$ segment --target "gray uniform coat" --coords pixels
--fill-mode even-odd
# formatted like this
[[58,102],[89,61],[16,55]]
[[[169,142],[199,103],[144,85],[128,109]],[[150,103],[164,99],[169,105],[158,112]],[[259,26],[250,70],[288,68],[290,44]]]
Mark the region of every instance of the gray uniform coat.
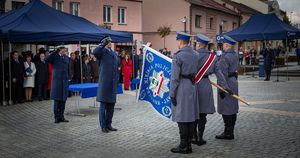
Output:
[[[238,67],[238,63],[239,59],[238,60],[238,55],[233,49],[229,49],[231,50],[225,51],[225,54],[223,54],[220,61],[219,62],[220,68],[226,80],[228,87],[232,90],[234,94],[238,94],[238,82],[236,78],[237,77],[228,77],[228,74],[232,72],[237,72]],[[218,113],[225,115],[230,115],[238,113],[239,108],[238,104],[238,100],[235,99],[227,94],[226,95],[224,99],[221,99],[219,95],[218,96]]]
[[64,55],[61,56],[61,55],[56,52],[54,52],[50,54],[46,59],[47,62],[52,64],[52,82],[50,95],[50,99],[58,101],[66,101],[68,96],[68,79],[69,81],[68,74],[69,60],[70,60],[68,56]]
[[115,103],[116,101],[117,90],[117,86],[119,81],[119,72],[118,68],[120,63],[119,58],[115,52],[114,52],[109,48],[107,48],[103,46],[98,46],[93,52],[93,53],[97,59],[98,59],[100,64],[99,69],[99,77],[100,75],[99,82],[99,86],[97,94],[97,98],[96,98],[98,102]]
[[[213,91],[209,78],[205,78],[203,77],[200,81],[196,86],[197,92],[197,103],[199,107],[199,113],[212,114],[216,112],[214,102]],[[217,58],[215,58],[215,59],[208,70],[206,72],[204,76],[209,76],[210,75],[214,73],[216,76],[220,85],[225,88],[229,88],[224,77],[221,71],[217,62]],[[210,53],[207,49],[198,49],[197,52],[199,53],[200,59],[199,65],[198,67],[198,71],[202,68],[209,57]]]
[[176,122],[193,122],[198,119],[199,115],[198,107],[196,104],[196,88],[194,84],[188,79],[180,77],[184,75],[196,74],[199,57],[196,52],[190,46],[185,46],[174,54],[172,62],[171,75],[170,93],[170,97],[175,97],[177,102],[177,106],[172,108],[172,120]]

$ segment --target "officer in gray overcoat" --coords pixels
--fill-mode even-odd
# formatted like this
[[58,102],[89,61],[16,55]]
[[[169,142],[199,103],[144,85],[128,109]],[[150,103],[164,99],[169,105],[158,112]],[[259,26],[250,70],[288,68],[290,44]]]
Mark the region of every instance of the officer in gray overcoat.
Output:
[[193,134],[194,127],[194,123],[198,118],[198,107],[196,104],[196,88],[194,84],[194,80],[197,69],[199,58],[196,52],[189,45],[190,35],[182,32],[178,32],[176,37],[178,44],[179,49],[174,55],[172,61],[171,75],[170,92],[170,98],[173,104],[172,109],[172,120],[178,123],[180,138],[180,143],[178,147],[171,149],[171,152],[178,153],[192,153],[191,140]]
[[[209,75],[214,74],[215,74],[218,80],[220,85],[228,91],[230,91],[223,75],[217,63],[217,59],[216,57],[209,68],[208,68],[203,77],[197,85],[196,83],[197,91],[197,103],[199,107],[199,118],[196,122],[194,137],[192,143],[196,144],[200,146],[204,144],[206,144],[206,142],[203,138],[203,134],[205,129],[205,125],[207,121],[206,116],[208,115],[206,114],[211,114],[215,113],[215,108],[213,94],[213,90],[211,84],[209,80]],[[197,44],[197,53],[198,51],[200,57],[200,61],[198,67],[198,71],[204,66],[207,60],[208,60],[211,53],[208,51],[207,46],[209,42],[209,38],[206,36],[202,34],[197,34],[196,38]],[[197,129],[197,125],[198,127],[198,132]]]
[[[238,75],[237,73],[239,60],[238,55],[233,49],[234,44],[235,45],[236,41],[231,38],[231,37],[224,35],[223,39],[220,40],[223,42],[223,47],[224,53],[221,58],[219,62],[220,68],[226,80],[228,86],[232,92],[229,92],[238,95]],[[216,136],[216,139],[230,139],[228,140],[234,139],[234,128],[237,116],[238,111],[239,109],[238,100],[234,99],[230,94],[227,94],[221,91],[219,91],[218,100],[218,113],[222,115],[225,126],[224,132],[221,134]],[[218,80],[219,85],[220,84],[220,80]]]
[[65,119],[64,114],[66,101],[68,96],[68,80],[69,80],[68,76],[69,58],[65,53],[66,51],[64,46],[59,46],[58,50],[52,53],[46,58],[46,62],[52,64],[52,82],[50,95],[50,99],[54,100],[54,111],[55,123],[64,122],[69,122],[69,121]]
[[120,61],[117,54],[111,49],[111,38],[109,37],[105,37],[105,38],[101,40],[101,44],[93,51],[94,56],[97,58],[100,64],[99,69],[99,86],[97,94],[97,101],[101,103],[100,105],[99,112],[99,118],[100,126],[102,130],[102,132],[107,133],[110,131],[117,131],[117,129],[116,129],[111,126],[114,112],[114,108],[116,101],[117,89],[119,76],[119,72],[118,68],[120,64]]

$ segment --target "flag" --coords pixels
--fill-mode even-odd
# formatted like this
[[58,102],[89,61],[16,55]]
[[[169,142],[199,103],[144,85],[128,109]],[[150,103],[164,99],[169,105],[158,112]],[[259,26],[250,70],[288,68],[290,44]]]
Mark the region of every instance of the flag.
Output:
[[171,70],[172,59],[145,45],[144,44],[143,54],[144,52],[143,59],[143,65],[138,96],[137,98],[140,100],[146,101],[152,104],[152,107],[162,116],[169,119],[171,118],[172,111],[171,108],[171,103],[169,95],[170,86]]

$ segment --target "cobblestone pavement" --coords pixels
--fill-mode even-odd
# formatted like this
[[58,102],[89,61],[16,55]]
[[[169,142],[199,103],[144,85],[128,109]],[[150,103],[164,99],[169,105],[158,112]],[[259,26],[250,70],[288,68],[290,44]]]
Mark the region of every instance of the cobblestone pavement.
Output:
[[[238,115],[238,119],[235,133],[236,139],[232,141],[227,141],[217,140],[213,137],[223,131],[223,123],[220,115],[217,114],[209,115],[204,136],[209,144],[199,147],[193,145],[193,153],[189,155],[180,155],[171,153],[169,150],[178,144],[179,140],[177,124],[163,118],[153,111],[151,106],[147,103],[139,102],[135,102],[135,92],[129,92],[118,96],[117,108],[123,108],[120,110],[116,109],[113,126],[119,129],[118,132],[113,132],[105,134],[100,131],[98,121],[98,109],[88,107],[93,105],[94,99],[84,99],[80,100],[80,111],[88,116],[84,117],[72,116],[66,116],[70,123],[53,124],[51,101],[36,102],[19,105],[15,105],[0,107],[0,157],[10,158],[19,157],[25,158],[38,157],[36,158],[49,157],[53,158],[62,157],[82,157],[86,158],[91,157],[140,157],[242,157],[300,157],[300,78],[291,78],[291,81],[285,82],[266,82],[246,76],[239,77],[240,95],[248,100],[252,104],[250,107],[242,106]],[[75,111],[76,96],[67,100],[67,112]]]

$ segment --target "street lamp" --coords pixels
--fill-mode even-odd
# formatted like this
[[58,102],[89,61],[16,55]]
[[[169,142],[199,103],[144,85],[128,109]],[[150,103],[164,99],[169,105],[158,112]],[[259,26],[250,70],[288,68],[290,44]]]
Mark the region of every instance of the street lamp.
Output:
[[182,23],[184,23],[184,32],[186,32],[186,28],[187,18],[185,15],[181,20]]

